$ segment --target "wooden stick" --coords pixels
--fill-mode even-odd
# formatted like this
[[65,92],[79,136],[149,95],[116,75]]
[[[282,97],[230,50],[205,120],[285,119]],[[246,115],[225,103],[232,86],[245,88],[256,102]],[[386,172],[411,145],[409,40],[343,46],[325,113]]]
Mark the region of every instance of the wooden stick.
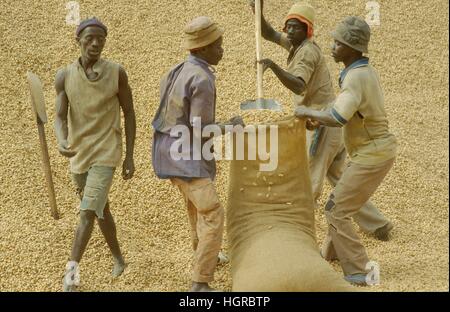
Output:
[[46,180],[49,194],[49,198],[51,210],[51,213],[54,219],[57,220],[59,219],[59,214],[57,208],[54,187],[50,163],[46,138],[44,124],[37,115],[36,116],[40,142],[43,164],[43,168],[45,175]]
[[44,174],[46,179],[52,216],[55,220],[59,219],[59,214],[57,208],[52,176],[49,157],[45,133],[44,125],[47,121],[47,117],[45,107],[45,102],[42,84],[38,76],[31,72],[27,72],[27,79],[28,79],[31,97],[31,101],[33,113],[36,119],[38,130],[42,156]]
[[[255,11],[256,45],[256,56],[258,63],[262,59],[262,34],[261,19],[262,15],[261,6],[261,0],[255,0]],[[257,99],[263,99],[263,64],[257,63]]]

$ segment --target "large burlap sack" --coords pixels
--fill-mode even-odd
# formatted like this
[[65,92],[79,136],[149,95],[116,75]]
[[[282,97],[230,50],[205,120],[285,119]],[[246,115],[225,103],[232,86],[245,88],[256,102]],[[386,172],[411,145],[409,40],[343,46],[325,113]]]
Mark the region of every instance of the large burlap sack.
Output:
[[[230,254],[233,291],[348,291],[353,289],[320,255],[315,236],[313,200],[305,144],[305,121],[291,117],[271,124],[278,126],[278,168],[270,172],[260,172],[261,161],[258,156],[255,160],[249,160],[245,152],[245,160],[232,160],[231,165],[227,220],[228,241],[230,245]],[[266,131],[266,144],[270,147],[269,127],[265,130],[257,129],[257,136],[260,136],[262,131]],[[244,143],[247,151],[249,138],[245,138]],[[236,139],[233,145],[236,149]]]

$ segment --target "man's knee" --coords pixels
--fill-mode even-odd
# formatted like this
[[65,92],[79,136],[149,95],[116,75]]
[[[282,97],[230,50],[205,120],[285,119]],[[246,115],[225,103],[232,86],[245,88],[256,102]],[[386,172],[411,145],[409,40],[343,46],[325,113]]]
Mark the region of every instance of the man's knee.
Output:
[[[103,220],[105,220],[113,217],[112,216],[110,209],[109,201],[107,200],[106,204],[104,205],[103,214]],[[101,220],[100,218],[99,220]]]
[[200,212],[201,216],[204,221],[200,223],[202,228],[201,230],[203,234],[207,236],[209,240],[216,241],[221,241],[222,239],[224,224],[224,210],[222,205],[219,203],[211,206],[209,210],[205,212]]
[[347,207],[338,202],[338,204],[335,203],[337,202],[336,198],[330,196],[330,197],[325,206],[325,216],[329,225],[336,230],[338,228],[349,222],[351,222],[351,218],[354,214],[354,212],[348,211]]
[[89,226],[93,224],[96,216],[95,212],[90,210],[83,210],[81,211],[80,212],[80,225],[85,227]]
[[335,195],[331,194],[325,206],[325,216],[329,225],[336,229],[335,224],[340,223],[340,222],[342,218],[339,217],[340,213],[337,208],[336,206],[336,202]]
[[216,203],[211,203],[211,204],[207,210],[200,212],[201,215],[208,221],[217,226],[215,227],[219,227],[223,226],[224,220],[224,209],[222,205],[218,202]]
[[212,180],[204,178],[196,179],[186,185],[185,186],[183,192],[189,200],[196,208],[198,212],[207,212],[217,207],[220,203]]

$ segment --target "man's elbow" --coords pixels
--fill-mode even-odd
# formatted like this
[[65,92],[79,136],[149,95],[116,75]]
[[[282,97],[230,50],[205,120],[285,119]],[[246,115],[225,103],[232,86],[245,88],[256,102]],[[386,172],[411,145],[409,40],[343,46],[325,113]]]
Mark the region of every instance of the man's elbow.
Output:
[[334,118],[331,116],[329,116],[329,119],[327,123],[328,123],[328,126],[332,127],[343,128],[344,124],[343,124],[339,122]]
[[302,95],[304,92],[304,87],[302,86],[297,86],[292,90],[295,95]]
[[272,38],[267,31],[263,31],[261,34],[263,38],[264,39],[269,41],[273,41]]
[[302,95],[304,92],[306,88],[306,86],[302,79],[298,78],[299,79],[295,82],[295,86],[292,91],[297,95]]

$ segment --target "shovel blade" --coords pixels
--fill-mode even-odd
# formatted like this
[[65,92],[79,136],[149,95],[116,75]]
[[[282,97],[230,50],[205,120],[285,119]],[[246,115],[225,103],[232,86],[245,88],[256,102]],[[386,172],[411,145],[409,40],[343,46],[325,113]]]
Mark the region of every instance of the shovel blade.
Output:
[[27,77],[29,85],[31,97],[32,107],[34,112],[43,124],[47,122],[47,118],[45,106],[45,102],[43,89],[42,84],[38,76],[31,72],[27,72]]
[[259,99],[255,100],[248,100],[241,104],[240,106],[241,110],[264,110],[281,111],[281,106],[277,101],[270,99]]

